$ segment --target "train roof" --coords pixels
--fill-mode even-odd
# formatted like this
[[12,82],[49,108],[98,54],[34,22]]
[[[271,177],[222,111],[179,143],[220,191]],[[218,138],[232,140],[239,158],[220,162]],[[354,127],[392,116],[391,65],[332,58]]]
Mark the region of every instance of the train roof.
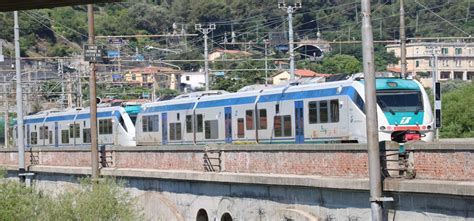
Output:
[[[41,119],[50,117],[61,116],[75,116],[79,114],[83,114],[88,113],[90,112],[90,108],[86,107],[88,108],[72,108],[61,111],[54,109],[38,112],[37,114],[25,116],[24,118],[25,120],[32,119],[36,119],[41,118]],[[112,107],[104,107],[98,108],[97,112],[100,113],[105,112],[122,111],[120,112],[125,111],[122,107],[116,106]]]

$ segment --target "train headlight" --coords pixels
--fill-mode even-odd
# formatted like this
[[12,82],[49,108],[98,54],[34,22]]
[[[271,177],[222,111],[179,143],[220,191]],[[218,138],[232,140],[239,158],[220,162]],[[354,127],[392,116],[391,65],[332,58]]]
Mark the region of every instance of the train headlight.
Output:
[[381,130],[383,131],[387,128],[385,126],[381,126],[380,129]]

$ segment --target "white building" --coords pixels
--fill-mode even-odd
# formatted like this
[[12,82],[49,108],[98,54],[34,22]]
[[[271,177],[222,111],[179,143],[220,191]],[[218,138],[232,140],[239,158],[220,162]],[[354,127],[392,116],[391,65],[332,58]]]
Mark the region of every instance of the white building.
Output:
[[182,89],[183,87],[186,92],[189,92],[189,90],[194,90],[205,87],[205,73],[200,71],[198,72],[186,72],[182,73],[180,77],[181,81]]

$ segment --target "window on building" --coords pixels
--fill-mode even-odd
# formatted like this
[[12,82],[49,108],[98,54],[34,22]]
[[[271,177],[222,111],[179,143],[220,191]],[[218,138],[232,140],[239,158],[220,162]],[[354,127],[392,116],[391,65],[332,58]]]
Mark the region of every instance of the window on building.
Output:
[[443,60],[443,65],[444,67],[448,67],[449,65],[449,61],[446,59]]
[[39,129],[39,139],[48,139],[48,126],[40,126]]
[[415,65],[417,67],[421,66],[420,65],[420,61],[418,60],[416,60]]
[[33,144],[37,144],[37,140],[38,136],[37,137],[37,132],[31,132],[30,135],[30,143]]
[[415,53],[418,54],[419,54],[419,48],[417,48],[419,47],[415,48]]
[[197,114],[196,117],[196,128],[197,132],[201,132],[199,133],[203,132],[203,115],[201,114]]
[[150,115],[148,116],[143,116],[142,121],[142,128],[143,132],[158,132],[159,130],[159,116],[157,115]]
[[462,48],[455,48],[455,55],[461,55],[462,53]]
[[69,131],[70,129],[69,136],[70,134],[70,138],[79,138],[80,136],[80,125],[76,123],[77,124],[70,124]]
[[136,79],[136,74],[132,74],[132,80],[135,81]]
[[218,120],[209,120],[204,122],[205,130],[205,139],[218,139],[218,130],[219,132],[218,124]]
[[89,128],[84,128],[83,131],[83,143],[91,143],[91,129]]
[[433,63],[432,65],[433,62],[432,59],[429,59],[429,67],[433,67]]
[[62,130],[61,133],[61,143],[64,144],[68,144],[69,142],[69,130]]
[[247,110],[246,113],[246,129],[249,130],[255,129],[254,128],[254,119],[253,121],[254,115],[254,111],[252,110]]
[[448,54],[449,50],[448,52],[448,48],[441,48],[441,53],[444,55]]
[[237,121],[237,137],[240,138],[244,138],[245,136],[244,119],[242,118],[238,118]]
[[284,116],[275,116],[274,119],[274,133],[275,137],[287,137],[291,136],[292,132],[291,123],[291,117],[290,115],[286,115]]
[[450,72],[441,72],[440,77],[442,79],[449,79],[450,77]]
[[193,115],[186,115],[185,123],[186,125],[186,133],[192,133],[193,131],[192,116]]
[[257,129],[267,129],[267,113],[266,109],[260,109],[259,112],[259,128]]
[[462,66],[462,62],[461,59],[456,59],[455,63],[456,61],[456,67],[458,67]]
[[186,76],[186,81],[190,81],[190,76]]
[[99,134],[104,134],[102,135],[108,134],[112,134],[113,132],[113,126],[112,119],[100,119],[99,122]]
[[470,60],[469,62],[469,66],[472,67],[474,66],[474,61]]

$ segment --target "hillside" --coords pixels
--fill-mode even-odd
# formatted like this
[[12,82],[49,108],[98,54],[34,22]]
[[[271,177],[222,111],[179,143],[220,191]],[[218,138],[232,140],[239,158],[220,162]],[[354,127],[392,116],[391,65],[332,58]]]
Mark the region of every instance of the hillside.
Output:
[[[117,35],[173,33],[173,22],[180,32],[182,28],[188,33],[195,33],[194,23],[216,22],[217,27],[212,36],[214,41],[221,42],[225,32],[230,38],[230,34],[233,30],[240,40],[253,40],[268,37],[268,32],[285,31],[286,27],[284,23],[286,16],[283,10],[277,8],[276,1],[272,0],[156,0],[152,1],[134,1],[96,6],[96,29],[97,35]],[[27,11],[20,12],[20,20],[22,51],[25,55],[31,55],[64,56],[79,51],[80,47],[86,39],[87,33],[86,6],[76,6],[51,9]],[[469,4],[469,0],[446,1],[438,0],[421,0],[419,1],[407,1],[406,5],[407,27],[407,36],[463,36],[474,31],[474,22],[471,18],[474,8],[474,4]],[[303,1],[303,8],[297,11],[294,18],[296,36],[314,38],[318,28],[325,39],[330,40],[360,39],[360,3],[356,1],[350,3],[340,0],[321,0],[317,1]],[[373,22],[375,39],[398,39],[398,2],[386,0],[373,2]],[[0,13],[0,38],[11,42],[13,34],[13,18],[12,13]],[[142,46],[155,40],[135,39],[131,41],[131,46]],[[191,46],[201,43],[191,41]],[[470,5],[470,11],[466,8]]]

